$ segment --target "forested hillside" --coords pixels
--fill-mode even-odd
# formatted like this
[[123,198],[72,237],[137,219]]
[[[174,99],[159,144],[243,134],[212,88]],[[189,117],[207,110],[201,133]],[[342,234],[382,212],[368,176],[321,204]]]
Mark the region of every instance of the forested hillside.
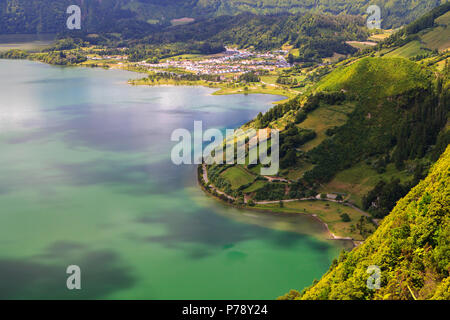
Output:
[[[437,8],[374,48],[363,51],[351,58],[337,63],[331,67],[323,66],[309,72],[308,78],[312,83],[297,98],[274,107],[265,114],[261,114],[247,125],[256,128],[272,127],[283,130],[280,137],[280,177],[294,182],[285,193],[279,192],[280,186],[255,184],[240,196],[261,200],[295,199],[318,194],[339,194],[345,200],[371,213],[374,218],[381,219],[392,210],[396,202],[418,183],[450,142],[448,115],[450,106],[449,85],[450,65],[448,61],[449,53],[445,50],[448,40],[445,35],[449,4]],[[408,58],[396,53],[413,42],[431,38],[436,49],[427,49],[423,55],[412,55]]]
[[152,25],[169,26],[172,19],[191,17],[195,19],[225,15],[234,15],[245,12],[256,14],[275,14],[288,12],[296,14],[303,14],[308,12],[338,14],[365,15],[369,5],[376,4],[380,6],[383,23],[382,28],[398,27],[414,20],[446,0],[412,0],[408,1],[394,0],[361,1],[357,0],[226,0],[167,0],[163,1],[155,0],[93,0],[88,1],[76,0],[3,0],[0,4],[0,33],[35,33],[62,32],[65,24],[66,15],[66,9],[69,5],[76,4],[82,7],[85,31],[94,32],[120,32],[125,29],[141,32]]
[[[323,58],[332,56],[336,54],[346,55],[354,53],[358,50],[347,44],[348,40],[364,40],[370,35],[362,17],[345,15],[335,16],[319,14],[310,14],[300,15],[282,14],[274,16],[260,16],[252,14],[241,14],[236,16],[225,16],[201,20],[187,25],[182,25],[165,28],[160,30],[155,27],[151,27],[152,32],[146,29],[139,31],[129,28],[122,29],[120,34],[111,33],[91,34],[84,32],[66,32],[61,38],[73,38],[65,41],[71,44],[85,42],[95,45],[99,44],[111,47],[130,47],[130,60],[137,61],[153,58],[161,59],[180,54],[212,54],[225,51],[224,46],[230,46],[261,51],[277,50],[284,48],[296,49],[298,53],[292,61],[303,62],[321,62]],[[122,20],[122,24],[128,25],[131,20]]]
[[258,1],[248,0],[206,0],[198,2],[205,7],[215,6],[217,9],[215,14],[234,14],[245,11],[261,14],[276,13],[287,11],[292,13],[319,12],[338,14],[342,13],[360,15],[365,13],[369,5],[379,5],[382,10],[383,24],[384,28],[396,27],[410,22],[416,19],[429,10],[443,2],[439,0],[404,1],[394,0],[395,1],[383,0],[372,1],[366,0],[361,1],[353,0],[262,0]]
[[[391,213],[385,218],[375,233],[366,240],[364,244],[349,253],[342,254],[320,281],[301,293],[292,291],[281,299],[441,299],[450,299],[450,188],[450,146],[433,167],[428,176],[413,189],[402,199],[398,203]],[[381,271],[381,287],[378,291],[369,289],[366,284],[369,275],[366,271],[371,264],[379,267]]]
[[104,32],[125,34],[130,36],[135,33],[139,34],[151,31],[154,27],[144,20],[140,19],[138,13],[131,9],[127,9],[125,5],[132,1],[126,0],[107,0],[103,1],[97,0],[84,1],[80,0],[2,0],[0,3],[0,34],[17,33],[58,33],[67,31],[66,25],[66,21],[69,16],[66,12],[67,8],[71,5],[79,5],[82,10],[82,32]]
[[[265,114],[261,114],[248,125],[257,128],[275,127],[282,129],[280,136],[280,178],[293,180],[287,192],[284,185],[255,183],[249,188],[234,192],[234,197],[246,197],[256,201],[298,199],[322,193],[340,194],[346,200],[370,212],[374,218],[381,219],[390,212],[398,200],[417,184],[448,143],[448,113],[450,105],[449,88],[449,64],[440,72],[433,72],[433,69],[403,58],[382,58],[366,57],[356,60],[347,60],[316,84],[306,94],[274,107]],[[256,173],[259,168],[246,167]]]
[[194,41],[205,41],[239,46],[245,48],[252,47],[257,50],[266,50],[279,49],[285,44],[289,44],[294,48],[300,48],[301,56],[304,60],[320,57],[332,56],[334,52],[345,54],[357,52],[354,48],[343,42],[347,40],[362,40],[367,38],[368,33],[365,27],[364,19],[354,16],[334,16],[307,14],[303,16],[297,15],[257,16],[249,13],[236,16],[227,16],[203,20],[189,25],[174,27],[158,33],[154,33],[145,38],[140,42],[153,44],[176,43],[188,43]]
[[[326,92],[344,91],[349,99],[355,99],[357,106],[345,125],[335,129],[330,138],[325,140],[320,146],[310,152],[308,156],[316,165],[312,171],[306,174],[307,179],[326,181],[332,177],[336,172],[352,165],[366,157],[377,154],[383,157],[388,154],[391,160],[398,168],[402,168],[404,160],[420,158],[424,156],[428,146],[434,144],[436,137],[447,122],[448,92],[444,92],[439,88],[433,88],[431,73],[413,62],[404,59],[394,58],[366,58],[348,66],[337,70],[325,78],[319,83],[318,90]],[[394,146],[395,150],[391,152]]]

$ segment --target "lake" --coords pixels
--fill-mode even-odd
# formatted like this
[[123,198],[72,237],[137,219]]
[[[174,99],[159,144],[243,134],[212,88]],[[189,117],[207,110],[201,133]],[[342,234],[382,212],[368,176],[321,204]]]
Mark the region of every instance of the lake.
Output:
[[[323,226],[310,216],[261,213],[228,207],[204,194],[197,183],[195,166],[174,166],[169,157],[175,142],[170,141],[172,130],[179,128],[193,129],[194,120],[201,120],[206,128],[236,128],[271,107],[271,102],[283,98],[267,95],[243,95],[213,96],[214,89],[199,87],[159,87],[129,86],[127,80],[141,75],[119,70],[56,67],[34,62],[0,60],[0,299],[273,299],[293,288],[302,289],[327,271],[331,262],[343,247],[343,243],[326,239]],[[81,290],[66,289],[66,267],[77,264],[81,269]]]

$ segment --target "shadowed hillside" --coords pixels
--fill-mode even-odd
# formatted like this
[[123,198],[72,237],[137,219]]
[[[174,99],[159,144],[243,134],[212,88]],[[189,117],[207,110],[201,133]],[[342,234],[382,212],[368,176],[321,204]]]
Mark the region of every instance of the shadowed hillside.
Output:
[[120,32],[120,29],[128,29],[140,30],[151,25],[167,26],[173,24],[173,20],[186,17],[195,19],[225,15],[234,15],[245,12],[255,14],[304,13],[311,12],[318,13],[364,15],[369,5],[380,5],[383,22],[382,28],[398,27],[414,20],[437,5],[444,2],[443,0],[424,0],[418,1],[384,0],[373,1],[365,0],[262,0],[258,1],[248,0],[143,0],[136,1],[128,0],[92,0],[88,1],[76,0],[3,0],[0,4],[0,33],[36,33],[63,32],[64,22],[67,17],[66,9],[69,5],[76,4],[81,6],[85,25],[90,31],[103,32]]

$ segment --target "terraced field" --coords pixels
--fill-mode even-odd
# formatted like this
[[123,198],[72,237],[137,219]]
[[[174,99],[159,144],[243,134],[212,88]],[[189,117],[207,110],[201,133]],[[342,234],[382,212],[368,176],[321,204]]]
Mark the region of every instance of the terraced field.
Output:
[[448,26],[450,22],[450,12],[448,12],[434,21],[439,26],[429,29],[427,29],[419,33],[419,40],[412,41],[401,47],[393,51],[386,54],[385,57],[399,57],[410,58],[419,55],[427,54],[432,50],[438,49],[440,52],[448,50],[450,47],[450,30]]
[[436,19],[435,22],[440,25],[430,32],[426,33],[421,37],[426,46],[431,49],[437,49],[440,51],[447,51],[450,47],[450,30],[449,26],[450,22],[450,11],[444,15]]
[[409,43],[393,51],[386,54],[385,57],[397,57],[410,58],[419,55],[421,55],[429,53],[424,44],[417,40]]

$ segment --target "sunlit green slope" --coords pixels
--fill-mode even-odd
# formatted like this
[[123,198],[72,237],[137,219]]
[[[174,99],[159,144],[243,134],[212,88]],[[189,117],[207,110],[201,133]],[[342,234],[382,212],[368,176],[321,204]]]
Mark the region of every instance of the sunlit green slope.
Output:
[[430,75],[429,71],[415,63],[404,59],[393,59],[365,58],[347,66],[338,69],[328,75],[318,84],[317,91],[333,91],[344,90],[359,97],[366,97],[370,96],[373,99],[377,99],[400,94],[412,89],[425,88],[429,85]]
[[[425,179],[409,192],[407,196],[400,200],[394,209],[383,221],[375,233],[366,240],[364,244],[347,254],[343,254],[331,267],[329,272],[325,274],[321,280],[303,292],[300,298],[294,291],[283,298],[321,299],[450,299],[450,280],[449,276],[450,266],[450,147],[448,147]],[[367,268],[372,265],[377,265],[381,270],[381,288],[377,290],[372,290],[367,287],[367,280],[369,276]]]

